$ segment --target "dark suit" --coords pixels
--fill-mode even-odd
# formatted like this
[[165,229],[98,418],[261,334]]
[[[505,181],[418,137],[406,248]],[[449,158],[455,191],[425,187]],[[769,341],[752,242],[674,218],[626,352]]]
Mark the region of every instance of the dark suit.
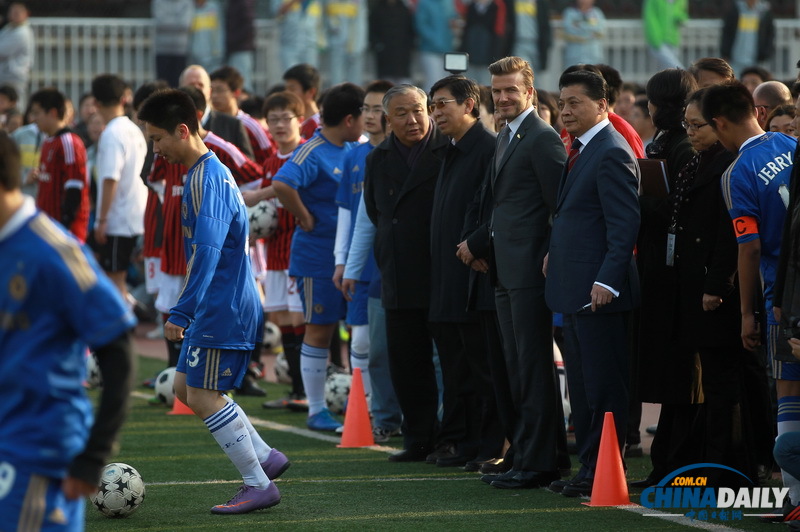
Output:
[[419,153],[412,169],[395,145],[395,135],[391,134],[367,156],[364,187],[364,199],[367,213],[376,228],[374,252],[382,280],[382,304],[386,311],[387,343],[392,382],[404,417],[402,428],[405,450],[432,450],[437,432],[438,395],[433,363],[432,341],[428,327],[428,313],[431,289],[430,227],[434,193],[448,139],[432,125],[426,147]]
[[244,125],[239,119],[231,115],[226,114],[211,110],[206,120],[203,124],[203,128],[212,132],[227,141],[233,144],[246,156],[255,162],[254,152]]
[[512,397],[519,410],[519,416],[512,444],[515,451],[513,471],[554,473],[567,463],[558,464],[558,449],[566,447],[564,422],[553,361],[552,338],[552,315],[546,305],[544,297],[545,280],[542,272],[543,258],[547,252],[550,230],[549,219],[555,208],[557,189],[566,154],[558,134],[532,110],[524,119],[512,137],[498,165],[492,164],[491,175],[494,200],[490,232],[493,241],[497,315],[503,340],[507,371]]
[[[564,313],[565,359],[572,411],[581,468],[579,477],[593,478],[605,412],[613,411],[620,448],[624,445],[628,406],[628,345],[627,330],[628,312],[638,304],[638,280],[633,255],[640,219],[637,193],[639,176],[638,163],[625,139],[609,124],[595,135],[584,148],[570,172],[565,169],[559,191],[557,209],[554,216],[547,273],[546,293],[547,303],[553,311]],[[577,310],[591,301],[591,292],[595,281],[619,291],[619,296],[595,312]]]

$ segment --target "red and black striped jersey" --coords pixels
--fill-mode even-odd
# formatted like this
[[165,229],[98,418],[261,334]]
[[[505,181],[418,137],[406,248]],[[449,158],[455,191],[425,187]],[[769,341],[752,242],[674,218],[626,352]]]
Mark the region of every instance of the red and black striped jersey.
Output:
[[[237,185],[241,187],[246,184],[256,182],[260,183],[264,177],[264,173],[261,165],[247,158],[236,146],[213,133],[209,131],[203,140],[207,147],[216,154],[219,159],[231,172]],[[259,187],[254,184],[255,188]]]
[[163,237],[161,251],[161,271],[171,275],[186,275],[186,261],[181,224],[181,207],[184,185],[188,170],[184,165],[168,163],[163,157],[156,155],[154,162],[154,167],[158,167],[160,175],[164,177],[164,195],[162,208],[163,218]]
[[255,158],[255,162],[263,166],[267,159],[276,152],[275,145],[272,141],[268,132],[258,120],[240,109],[236,116],[242,123],[245,127]]
[[320,115],[321,114],[317,113],[312,116],[308,118],[301,124],[300,131],[302,137],[306,140],[310,139],[321,125]]
[[[270,199],[278,208],[279,225],[276,231],[266,239],[267,245],[267,270],[287,270],[289,266],[291,243],[297,222],[295,217],[283,207],[277,198]],[[265,187],[270,185],[274,176],[286,161],[290,159],[294,152],[284,155],[277,153],[265,163],[265,175],[262,186]]]
[[39,165],[37,206],[58,222],[62,222],[62,208],[65,202],[66,190],[75,188],[81,190],[81,199],[75,216],[68,230],[82,242],[85,242],[88,230],[89,210],[89,190],[86,149],[82,140],[78,135],[65,128],[43,141]]

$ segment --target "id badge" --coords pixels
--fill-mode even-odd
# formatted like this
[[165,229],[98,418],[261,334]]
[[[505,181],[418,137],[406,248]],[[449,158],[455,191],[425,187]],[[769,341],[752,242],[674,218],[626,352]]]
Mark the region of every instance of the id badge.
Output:
[[668,233],[667,236],[666,259],[666,266],[674,266],[675,246],[676,235],[673,233]]

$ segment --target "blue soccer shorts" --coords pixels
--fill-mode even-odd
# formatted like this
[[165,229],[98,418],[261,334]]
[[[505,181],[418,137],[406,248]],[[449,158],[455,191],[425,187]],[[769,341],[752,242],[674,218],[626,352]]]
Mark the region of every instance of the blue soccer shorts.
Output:
[[297,283],[303,305],[304,321],[308,324],[315,324],[324,325],[337,323],[346,316],[346,301],[343,295],[335,286],[331,279],[327,279],[308,277],[297,277]]
[[230,350],[193,346],[188,341],[183,341],[176,371],[186,374],[187,385],[196,388],[224,391],[235,389],[241,385],[249,363],[252,350]]

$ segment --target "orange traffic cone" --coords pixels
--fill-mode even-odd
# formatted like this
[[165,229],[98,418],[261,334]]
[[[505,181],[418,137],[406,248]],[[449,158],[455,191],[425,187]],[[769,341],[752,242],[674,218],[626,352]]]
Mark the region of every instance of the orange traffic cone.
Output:
[[354,371],[347,406],[341,443],[336,447],[345,448],[352,448],[372,446],[374,442],[369,414],[364,390],[362,377],[360,368],[355,368]]
[[176,396],[174,399],[173,407],[171,411],[167,412],[168,415],[195,415],[193,410],[184,403]]
[[589,503],[582,503],[588,506],[601,507],[627,505],[631,504],[628,492],[615,426],[613,412],[605,412],[604,421],[591,496]]

